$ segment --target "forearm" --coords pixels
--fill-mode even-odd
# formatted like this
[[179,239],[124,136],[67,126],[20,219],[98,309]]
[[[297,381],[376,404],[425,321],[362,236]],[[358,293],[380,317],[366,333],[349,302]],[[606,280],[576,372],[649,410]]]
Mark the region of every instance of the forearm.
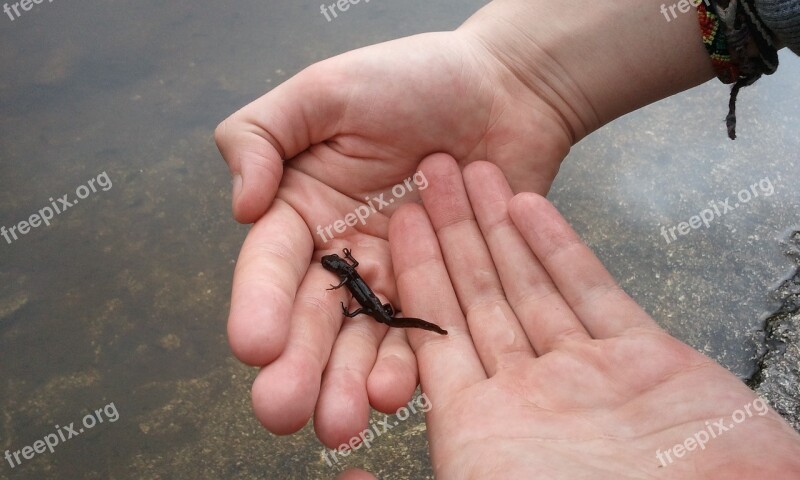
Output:
[[668,20],[661,12],[662,0],[616,0],[605,2],[594,0],[495,0],[478,12],[459,29],[479,38],[510,71],[549,103],[563,118],[573,132],[574,142],[611,120],[650,103],[705,82],[714,76],[710,61],[702,42],[695,9]]

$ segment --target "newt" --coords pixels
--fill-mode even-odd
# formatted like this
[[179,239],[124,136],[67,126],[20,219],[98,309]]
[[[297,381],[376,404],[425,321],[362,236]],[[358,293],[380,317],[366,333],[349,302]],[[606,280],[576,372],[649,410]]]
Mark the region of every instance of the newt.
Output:
[[337,275],[341,281],[337,286],[332,285],[328,290],[333,290],[346,286],[350,292],[361,307],[351,313],[343,303],[341,303],[343,313],[347,318],[352,318],[360,314],[367,314],[379,322],[397,328],[418,328],[435,332],[442,335],[447,335],[447,331],[434,324],[418,318],[399,318],[394,315],[400,311],[395,311],[390,303],[381,304],[380,300],[355,269],[360,264],[352,255],[351,250],[343,248],[344,258],[336,254],[324,255],[321,260],[322,266],[327,270]]

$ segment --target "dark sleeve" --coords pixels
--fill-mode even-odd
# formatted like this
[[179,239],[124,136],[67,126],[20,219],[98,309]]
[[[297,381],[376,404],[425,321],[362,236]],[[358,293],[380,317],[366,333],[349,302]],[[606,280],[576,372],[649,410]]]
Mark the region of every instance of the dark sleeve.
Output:
[[764,24],[768,26],[779,40],[796,54],[800,55],[800,0],[755,0],[756,9]]

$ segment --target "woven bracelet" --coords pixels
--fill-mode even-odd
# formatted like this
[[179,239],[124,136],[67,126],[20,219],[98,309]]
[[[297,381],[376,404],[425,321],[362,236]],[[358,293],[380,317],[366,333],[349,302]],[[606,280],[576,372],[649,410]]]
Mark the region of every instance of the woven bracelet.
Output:
[[769,75],[775,72],[778,66],[777,49],[773,40],[773,34],[764,24],[758,15],[752,0],[703,0],[697,6],[703,42],[710,56],[713,67],[718,78],[725,84],[733,84],[729,104],[729,112],[726,118],[726,122],[729,138],[736,139],[736,99],[741,88],[751,85],[763,75]]

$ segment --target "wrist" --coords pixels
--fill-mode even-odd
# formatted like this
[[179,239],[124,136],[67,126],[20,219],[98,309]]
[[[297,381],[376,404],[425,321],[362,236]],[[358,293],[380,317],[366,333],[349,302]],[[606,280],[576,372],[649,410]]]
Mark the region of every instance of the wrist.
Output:
[[663,0],[621,0],[610,2],[597,2],[593,0],[567,0],[560,2],[544,0],[494,0],[468,20],[459,30],[478,39],[508,74],[520,81],[551,106],[571,133],[573,143],[614,119],[648,104],[705,82],[715,75],[702,42],[695,9],[667,17],[662,12]]

